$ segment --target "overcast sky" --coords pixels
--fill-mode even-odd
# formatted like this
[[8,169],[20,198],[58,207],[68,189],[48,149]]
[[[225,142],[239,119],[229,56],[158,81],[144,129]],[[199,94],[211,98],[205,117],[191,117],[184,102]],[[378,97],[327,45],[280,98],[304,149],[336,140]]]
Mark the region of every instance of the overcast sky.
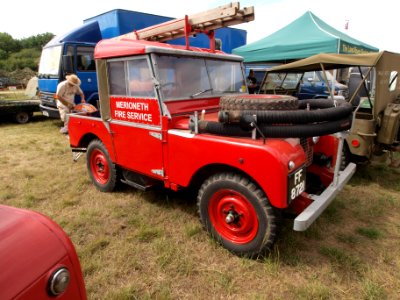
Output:
[[[361,41],[383,50],[400,52],[400,41],[397,33],[399,16],[397,1],[389,0],[334,0],[330,1],[318,0],[246,0],[241,2],[241,7],[250,6],[255,6],[255,21],[241,25],[235,26],[247,30],[248,43],[256,41],[271,34],[295,20],[309,10],[333,27]],[[0,32],[7,32],[17,39],[48,32],[58,35],[68,31],[82,24],[83,20],[113,9],[124,9],[149,13],[172,17],[181,17],[213,8],[231,1],[211,0],[192,1],[188,0],[149,0],[145,1],[129,0],[96,1],[88,0],[70,0],[66,1],[48,0],[27,1],[23,0],[6,0],[1,3]],[[345,24],[348,19],[349,23],[348,30],[345,30]]]

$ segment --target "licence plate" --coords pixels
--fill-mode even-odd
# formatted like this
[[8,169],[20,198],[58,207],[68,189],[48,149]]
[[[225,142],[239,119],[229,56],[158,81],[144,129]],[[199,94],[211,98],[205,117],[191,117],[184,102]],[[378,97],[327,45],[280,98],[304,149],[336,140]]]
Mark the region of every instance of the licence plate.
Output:
[[49,117],[49,113],[46,111],[42,111],[42,114],[45,116]]
[[301,193],[305,191],[306,183],[306,172],[305,167],[303,167],[288,175],[288,195],[289,203],[301,194]]

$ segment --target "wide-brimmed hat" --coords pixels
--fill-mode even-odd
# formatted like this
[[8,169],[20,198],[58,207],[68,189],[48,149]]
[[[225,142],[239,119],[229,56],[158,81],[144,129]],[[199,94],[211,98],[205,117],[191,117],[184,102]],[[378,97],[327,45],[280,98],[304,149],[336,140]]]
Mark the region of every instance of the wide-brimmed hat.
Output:
[[74,74],[71,74],[66,76],[66,80],[71,84],[77,86],[79,86],[81,83],[80,79]]

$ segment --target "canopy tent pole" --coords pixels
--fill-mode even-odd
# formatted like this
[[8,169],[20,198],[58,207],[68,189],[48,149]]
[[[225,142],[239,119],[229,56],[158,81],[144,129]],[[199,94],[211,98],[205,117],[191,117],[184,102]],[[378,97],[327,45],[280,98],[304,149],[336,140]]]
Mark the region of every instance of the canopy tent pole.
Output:
[[325,69],[322,63],[320,63],[320,64],[323,74],[324,79],[327,84],[328,91],[331,96],[333,102],[334,98],[333,95],[331,91],[332,91],[330,85],[329,87],[329,82],[327,78]]

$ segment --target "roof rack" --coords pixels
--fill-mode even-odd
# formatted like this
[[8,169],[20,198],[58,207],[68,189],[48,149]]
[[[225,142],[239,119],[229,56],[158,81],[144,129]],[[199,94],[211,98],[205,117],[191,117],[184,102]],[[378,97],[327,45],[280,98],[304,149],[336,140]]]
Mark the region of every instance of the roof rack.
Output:
[[224,27],[240,24],[254,20],[254,7],[248,7],[241,9],[239,2],[233,2],[207,11],[189,16],[185,15],[185,17],[183,18],[176,19],[135,31],[113,38],[116,39],[132,39],[164,42],[178,38],[185,37],[186,41],[186,49],[190,48],[189,37],[197,34],[198,33],[204,33],[208,35],[210,39],[210,49],[215,52],[215,47],[214,30]]

